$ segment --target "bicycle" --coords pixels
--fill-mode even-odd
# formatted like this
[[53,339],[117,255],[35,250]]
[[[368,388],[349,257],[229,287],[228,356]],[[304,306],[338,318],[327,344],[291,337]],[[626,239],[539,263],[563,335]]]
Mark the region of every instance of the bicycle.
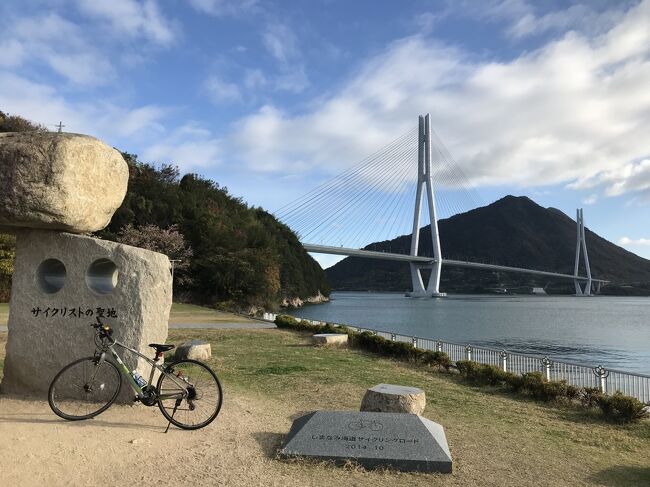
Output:
[[[105,411],[114,403],[121,389],[123,375],[135,394],[135,401],[148,406],[158,406],[162,414],[169,421],[165,434],[171,424],[183,429],[192,430],[202,428],[211,423],[219,414],[223,400],[222,387],[215,373],[205,364],[196,360],[186,359],[159,364],[164,352],[174,349],[174,344],[149,344],[156,352],[153,360],[113,338],[113,330],[97,318],[97,323],[90,324],[95,330],[96,350],[94,356],[81,358],[67,365],[56,374],[48,389],[48,402],[54,413],[64,419],[73,421],[91,419]],[[117,347],[127,350],[146,360],[151,366],[148,383],[137,372],[131,373],[115,349]],[[156,370],[160,373],[156,386],[152,386]],[[114,361],[107,360],[107,351]]]

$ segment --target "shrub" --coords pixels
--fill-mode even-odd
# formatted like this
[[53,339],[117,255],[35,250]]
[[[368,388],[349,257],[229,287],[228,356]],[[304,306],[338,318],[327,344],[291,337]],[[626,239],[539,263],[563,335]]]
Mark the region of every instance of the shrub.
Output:
[[484,364],[480,364],[476,362],[463,360],[456,362],[456,366],[461,375],[478,384],[495,386],[500,385],[511,385],[512,382],[518,383],[520,380],[520,376],[504,371],[496,366]]
[[415,348],[411,344],[403,342],[396,342],[384,339],[384,338],[366,331],[355,336],[352,342],[353,346],[388,357],[413,362],[417,361],[424,352],[423,350]]
[[633,397],[623,395],[619,390],[611,396],[601,395],[597,401],[598,405],[607,420],[615,422],[620,422],[625,423],[637,421],[648,415],[645,411],[645,405],[640,401]]
[[538,387],[534,394],[536,398],[546,401],[558,401],[564,399],[568,399],[568,387],[566,381],[549,381],[551,382],[543,381]]
[[331,324],[321,325],[313,325],[309,323],[300,322],[292,316],[280,315],[276,317],[275,323],[278,328],[290,329],[298,331],[306,331],[314,333],[347,333],[352,346],[386,357],[413,362],[418,362],[448,370],[451,366],[451,361],[446,353],[427,351],[413,347],[410,343],[392,341],[369,332],[357,333],[344,326]]
[[593,408],[598,406],[599,400],[603,395],[599,388],[584,388],[579,391],[578,398],[581,404],[585,408]]
[[278,328],[285,329],[290,329],[296,331],[306,331],[316,333],[346,333],[349,335],[353,334],[347,327],[328,323],[324,325],[313,325],[299,321],[292,316],[284,315],[278,315],[276,318],[275,323]]
[[443,368],[448,371],[452,367],[452,362],[449,357],[445,352],[437,351],[426,351],[421,354],[419,358],[420,362],[427,365],[436,367]]
[[465,377],[470,378],[474,375],[476,370],[478,366],[478,363],[471,361],[466,360],[456,361],[456,367],[459,373]]

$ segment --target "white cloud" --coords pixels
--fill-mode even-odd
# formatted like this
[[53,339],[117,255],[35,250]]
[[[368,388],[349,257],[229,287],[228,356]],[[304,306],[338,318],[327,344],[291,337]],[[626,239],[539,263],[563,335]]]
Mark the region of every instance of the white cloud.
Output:
[[10,39],[0,42],[0,67],[12,67],[22,64],[25,54],[25,50],[22,44],[15,39]]
[[606,195],[611,196],[619,196],[626,193],[634,192],[645,194],[650,198],[650,159],[644,159],[642,160],[625,163],[611,169],[600,172],[588,178],[583,178],[569,186],[575,189],[586,189],[600,186],[604,186]]
[[[648,153],[647,135],[650,131],[650,31],[650,1],[645,1],[624,14],[613,28],[595,36],[571,31],[542,46],[509,61],[480,61],[459,49],[438,44],[425,37],[415,36],[396,42],[361,66],[358,73],[338,93],[315,102],[310,110],[300,114],[290,114],[270,105],[239,122],[238,133],[231,141],[255,170],[266,171],[308,171],[316,167],[335,174],[364,157],[416,124],[416,114],[431,111],[433,125],[473,184],[512,184],[534,186],[574,182],[572,187],[581,188],[600,184],[599,174],[611,175],[602,180],[609,195],[627,191],[649,191],[641,177],[646,169],[630,162],[643,159]],[[276,59],[286,58],[284,51],[277,47]]]
[[66,126],[66,131],[88,134],[106,139],[108,143],[115,144],[121,140],[134,142],[147,137],[160,137],[163,130],[161,121],[168,112],[165,108],[153,105],[129,108],[103,101],[92,103],[70,103],[52,86],[34,82],[15,75],[0,72],[0,105],[3,111],[19,115],[51,128],[61,120]]
[[262,42],[267,51],[277,62],[277,73],[270,77],[270,84],[276,91],[286,91],[294,93],[299,93],[305,90],[309,85],[309,81],[303,60],[303,56],[300,48],[298,39],[292,30],[288,25],[277,22],[271,22],[266,27],[262,35]]
[[77,25],[53,13],[44,16],[18,19],[6,30],[7,44],[11,49],[13,60],[15,65],[23,64],[29,61],[35,61],[44,64],[61,76],[78,85],[95,85],[104,83],[114,77],[114,69],[109,59],[92,46],[84,31]]
[[540,15],[537,11],[545,4],[529,2],[525,0],[486,0],[480,3],[464,1],[455,3],[455,12],[484,21],[507,22],[505,32],[508,37],[515,39],[519,39],[550,32],[563,32],[574,30],[593,35],[601,33],[612,27],[620,18],[621,12],[615,9],[610,9],[602,12],[595,10],[593,3],[576,3],[565,9],[548,12]]
[[220,163],[221,143],[211,132],[194,123],[189,123],[177,129],[165,137],[164,141],[155,143],[147,148],[141,156],[144,160],[162,163],[172,163],[179,166],[184,171],[205,167],[214,167]]
[[623,236],[625,237],[621,237],[618,241],[618,244],[622,246],[650,246],[650,239],[645,238],[633,239]]
[[211,76],[205,81],[203,86],[209,97],[215,104],[221,104],[225,102],[234,102],[242,100],[242,96],[239,88],[236,84],[227,82],[216,76]]
[[258,10],[258,0],[237,0],[233,1],[225,0],[189,0],[190,5],[199,12],[206,13],[217,17],[229,15],[238,15],[244,13],[254,12]]
[[294,93],[300,93],[309,86],[309,80],[303,66],[298,65],[292,68],[283,70],[275,77],[274,84],[275,89],[282,91],[288,91]]
[[92,0],[76,0],[80,10],[90,16],[107,21],[116,34],[132,37],[143,37],[157,44],[168,45],[172,43],[176,37],[175,31],[172,22],[161,13],[158,4],[155,0],[113,0],[109,2]]
[[275,59],[281,63],[286,64],[295,59],[301,54],[298,45],[297,38],[289,27],[283,24],[277,23],[269,23],[262,35],[263,44],[267,50]]
[[591,205],[596,203],[598,199],[598,195],[596,194],[592,194],[586,197],[582,200],[583,204],[587,205]]
[[252,90],[260,88],[266,86],[268,83],[268,79],[262,71],[258,69],[250,69],[246,70],[244,78],[244,84],[248,89]]

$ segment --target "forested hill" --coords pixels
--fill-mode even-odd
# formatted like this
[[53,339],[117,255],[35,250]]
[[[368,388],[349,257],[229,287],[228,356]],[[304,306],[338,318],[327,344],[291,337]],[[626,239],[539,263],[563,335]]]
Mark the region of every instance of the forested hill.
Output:
[[319,294],[328,295],[330,290],[325,274],[319,265],[304,249],[293,232],[261,208],[251,208],[214,182],[193,174],[179,175],[178,169],[172,166],[155,167],[138,161],[134,155],[123,154],[130,170],[128,192],[122,205],[116,212],[110,224],[99,236],[119,241],[125,227],[143,228],[152,224],[164,229],[174,226],[181,233],[192,250],[188,265],[179,271],[176,295],[191,301],[215,306],[228,307],[257,306],[274,307],[284,299],[305,298]]
[[[439,221],[439,227],[443,257],[448,258],[552,271],[573,274],[576,240],[576,222],[555,208],[543,208],[527,197],[506,196],[492,204]],[[606,240],[586,228],[586,238],[593,277],[612,280],[615,284],[606,288],[613,293],[647,294],[650,289],[650,262]],[[356,258],[347,258],[326,270],[332,289],[349,290],[404,291],[411,287],[409,267],[406,263]],[[572,292],[572,282],[550,280],[533,276],[447,267],[443,266],[441,289],[448,292],[484,292],[503,287],[547,286],[548,292]],[[406,234],[393,240],[369,244],[366,249],[409,254],[411,236]],[[430,256],[431,242],[430,227],[421,228],[420,241],[421,255]]]
[[[250,207],[214,182],[194,174],[181,175],[176,167],[169,165],[157,167],[138,161],[136,156],[122,152],[130,171],[127,195],[107,228],[99,232],[96,236],[161,252],[176,260],[174,287],[174,299],[230,309],[274,308],[284,300],[305,299],[320,294],[327,296],[330,290],[325,274],[318,263],[306,252],[293,232],[261,208]],[[9,299],[16,239],[11,235],[0,235],[0,302]],[[17,115],[10,115],[0,111],[0,132],[42,132],[48,129]]]

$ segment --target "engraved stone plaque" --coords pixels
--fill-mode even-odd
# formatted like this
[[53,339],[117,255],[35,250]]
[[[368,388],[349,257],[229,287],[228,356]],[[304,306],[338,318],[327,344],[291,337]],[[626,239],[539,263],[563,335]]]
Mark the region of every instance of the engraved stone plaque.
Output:
[[315,411],[295,420],[290,430],[285,444],[279,455],[283,457],[304,457],[333,461],[340,464],[352,459],[367,468],[386,466],[405,471],[452,473],[452,461],[442,425],[414,414],[343,411]]

